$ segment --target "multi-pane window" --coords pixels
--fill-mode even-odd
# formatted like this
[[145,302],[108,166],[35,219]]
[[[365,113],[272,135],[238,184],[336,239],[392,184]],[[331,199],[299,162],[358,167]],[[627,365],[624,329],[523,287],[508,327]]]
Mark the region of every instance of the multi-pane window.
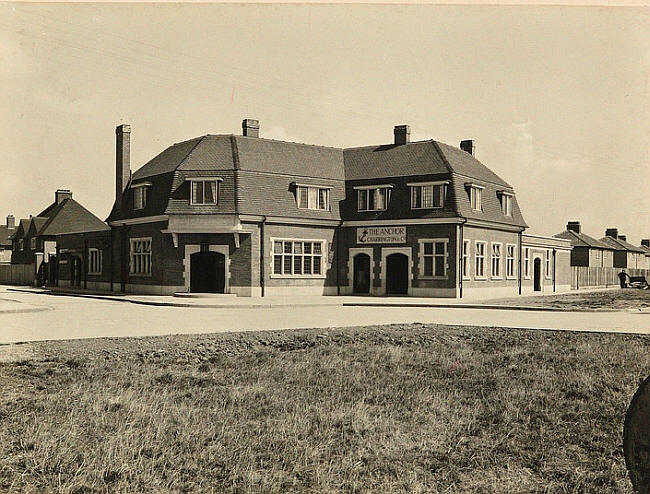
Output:
[[145,207],[147,203],[148,193],[148,185],[142,185],[140,186],[136,186],[132,187],[133,193],[133,206],[135,210],[146,208]]
[[482,187],[474,185],[469,186],[470,204],[472,209],[478,211],[482,211]]
[[325,210],[330,210],[330,204],[329,200],[330,192],[329,188],[322,187],[300,186],[296,186],[298,208],[302,209]]
[[545,261],[545,274],[546,278],[550,278],[551,276],[551,252],[550,250],[546,250]]
[[516,256],[515,252],[516,246],[509,243],[506,247],[506,277],[511,278],[515,278],[515,264]]
[[318,276],[322,275],[323,267],[323,261],[324,241],[273,240],[273,275],[301,276]]
[[485,277],[485,260],[486,242],[476,242],[475,263],[475,277]]
[[423,276],[428,277],[442,277],[446,276],[447,240],[437,240],[425,241],[420,241],[421,249],[421,258],[422,266],[421,271]]
[[150,274],[152,262],[151,255],[151,238],[139,238],[130,240],[130,274]]
[[524,248],[524,274],[525,278],[530,278],[530,248]]
[[37,249],[36,248],[36,238],[34,237],[33,236],[30,240],[30,248],[33,250]]
[[191,198],[190,205],[213,205],[217,204],[218,198],[217,180],[213,179],[207,179],[205,180],[192,180],[191,183],[192,188],[191,191]]
[[502,246],[500,243],[492,243],[491,246],[491,276],[494,278],[501,278],[501,258],[502,254],[501,250]]
[[470,273],[470,269],[469,265],[470,261],[470,240],[463,240],[463,247],[462,270],[462,275],[465,277],[469,277]]
[[102,251],[95,248],[90,248],[88,254],[88,274],[98,274],[102,272]]
[[411,209],[424,209],[441,208],[443,207],[446,193],[446,184],[409,184],[411,187]]
[[501,204],[503,215],[511,217],[512,215],[512,202],[513,198],[511,194],[507,193],[501,193]]
[[386,210],[390,200],[390,187],[379,187],[377,188],[361,188],[357,190],[358,206],[358,211],[367,211]]

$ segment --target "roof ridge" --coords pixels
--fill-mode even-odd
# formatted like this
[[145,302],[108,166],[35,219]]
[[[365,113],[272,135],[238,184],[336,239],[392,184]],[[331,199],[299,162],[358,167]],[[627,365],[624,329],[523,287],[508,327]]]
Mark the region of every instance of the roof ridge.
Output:
[[[190,156],[199,145],[207,136],[208,135],[204,135],[204,136],[199,137],[197,142],[190,150],[183,159],[178,162],[178,164],[174,167],[174,171],[178,170],[178,169]],[[187,142],[191,141],[191,139],[189,140],[183,142]]]
[[259,141],[276,142],[280,143],[291,144],[300,146],[322,148],[343,151],[345,148],[315,144],[303,143],[301,142],[289,141],[259,137],[244,136],[240,135],[230,134],[220,134],[216,135],[210,135],[215,137],[220,136],[226,136],[230,135],[236,139],[247,139]]
[[357,146],[341,148],[343,151],[352,150],[381,147],[386,146],[407,146],[411,144],[420,144],[430,142],[434,142],[434,139],[426,139],[422,140],[416,141],[411,141],[405,144],[406,145],[400,144],[388,143],[371,145]]

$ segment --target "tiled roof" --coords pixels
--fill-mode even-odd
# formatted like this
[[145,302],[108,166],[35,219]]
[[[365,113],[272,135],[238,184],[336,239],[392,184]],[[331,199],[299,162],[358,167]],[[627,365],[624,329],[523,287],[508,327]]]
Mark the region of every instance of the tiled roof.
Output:
[[567,230],[563,232],[555,235],[553,235],[557,238],[561,238],[570,240],[573,247],[590,247],[595,248],[612,250],[611,246],[593,238],[583,233],[578,233],[572,230]]
[[132,179],[136,180],[152,176],[170,172],[175,170],[204,137],[198,137],[186,141],[175,144],[166,149],[133,173]]
[[12,243],[10,237],[16,232],[16,228],[10,229],[5,225],[0,225],[0,246],[11,246]]
[[[72,198],[67,198],[53,208],[49,218],[45,218],[46,221],[38,228],[38,235],[56,235],[68,233],[96,231],[109,230],[108,225]],[[43,218],[33,218],[37,227]]]
[[479,161],[471,154],[460,149],[440,142],[433,141],[445,159],[447,164],[453,172],[463,176],[487,182],[507,188],[511,188],[511,186],[488,168]]
[[647,247],[643,245],[642,245],[638,247],[645,252],[645,254],[650,256],[650,247]]
[[624,250],[634,252],[639,252],[644,253],[645,251],[640,248],[620,239],[616,239],[612,237],[607,236],[600,239],[600,241],[610,246],[615,250]]
[[16,229],[12,235],[11,236],[12,240],[14,238],[19,238],[24,237],[25,234],[29,228],[31,220],[32,219],[20,219],[20,220]]

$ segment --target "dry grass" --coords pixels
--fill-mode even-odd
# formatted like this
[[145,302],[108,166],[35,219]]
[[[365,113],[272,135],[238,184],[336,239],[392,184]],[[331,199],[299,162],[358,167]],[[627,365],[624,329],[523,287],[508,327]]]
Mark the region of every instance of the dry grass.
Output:
[[650,290],[634,289],[618,289],[589,292],[574,291],[569,293],[559,295],[539,296],[521,297],[514,299],[501,299],[490,302],[495,304],[529,306],[534,307],[551,307],[569,309],[614,309],[618,310],[625,309],[646,309],[650,307]]
[[647,376],[650,366],[650,338],[639,336],[411,325],[382,327],[128,339],[112,339],[30,344],[31,360],[0,363],[1,400],[0,405],[0,491],[91,493],[95,492],[344,493],[614,493],[631,493],[622,455],[622,427],[625,411],[640,378]]

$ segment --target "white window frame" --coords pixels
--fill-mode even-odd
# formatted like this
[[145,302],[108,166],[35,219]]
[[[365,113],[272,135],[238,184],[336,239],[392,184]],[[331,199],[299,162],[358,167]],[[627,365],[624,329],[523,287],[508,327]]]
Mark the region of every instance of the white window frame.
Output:
[[530,273],[530,263],[531,259],[530,254],[530,248],[528,247],[524,247],[524,277],[525,279],[529,279],[531,278]]
[[550,280],[551,276],[551,250],[546,248],[545,253],[545,278]]
[[475,211],[482,212],[482,192],[485,187],[474,183],[467,183],[466,186],[468,189],[471,210]]
[[[503,258],[503,242],[492,242],[491,245],[490,259],[491,261],[491,271],[490,273],[491,279],[496,279],[498,280],[503,279],[503,274],[502,270],[503,264],[502,262]],[[494,247],[498,246],[498,256],[495,256],[494,251]],[[499,269],[496,269],[497,272],[495,273],[495,261],[497,261],[496,266]]]
[[151,182],[142,182],[135,184],[131,185],[131,189],[133,192],[133,210],[140,210],[145,208],[148,201],[149,189],[152,185]]
[[[382,184],[380,185],[356,186],[354,188],[357,192],[357,211],[361,212],[370,211],[384,211],[388,209],[390,203],[391,191],[394,185],[388,184]],[[377,194],[380,189],[385,189],[385,203],[383,208],[376,207],[377,202]],[[370,196],[371,192],[375,198],[373,200],[375,207],[369,210],[370,202]],[[362,208],[362,201],[361,199],[362,195],[361,191],[365,191],[366,199]]]
[[[270,278],[315,279],[325,279],[327,268],[327,240],[323,239],[283,238],[276,238],[272,237],[270,243],[271,250],[270,255],[271,259],[270,266]],[[320,257],[320,273],[313,275],[314,257]],[[301,256],[301,273],[294,274],[295,268],[295,256]],[[305,258],[311,258],[310,270],[313,272],[309,274],[304,274]],[[291,273],[285,273],[285,257],[291,257]],[[275,266],[276,257],[280,257],[280,269],[281,273],[276,273]],[[315,254],[313,244],[321,244],[321,254]],[[306,254],[304,246],[305,242],[313,245],[309,248],[312,252]],[[282,252],[276,252],[276,242],[282,242]],[[285,243],[291,243],[291,252],[285,252]],[[302,244],[300,253],[295,253],[295,244]]]
[[[219,183],[223,181],[223,179],[219,177],[194,177],[186,179],[190,183],[190,187],[189,204],[192,206],[217,205],[219,201]],[[214,198],[214,202],[205,202],[205,184],[215,182]],[[203,183],[202,193],[204,198],[203,202],[195,202],[194,197],[194,183],[199,182]]]
[[35,237],[31,237],[30,240],[30,249],[32,250],[36,250],[36,239]]
[[[485,261],[486,261],[486,254],[488,242],[484,241],[475,241],[475,274],[474,279],[479,280],[487,280]],[[482,254],[483,255],[479,256],[481,249],[479,249],[479,245],[482,246]],[[479,274],[479,266],[483,267]],[[478,263],[480,259],[482,262]]]
[[23,251],[24,249],[24,239],[20,238],[18,241],[19,250]]
[[[449,238],[433,238],[431,239],[418,239],[419,247],[418,253],[419,255],[419,279],[448,279],[448,248]],[[429,257],[432,258],[432,275],[425,275],[425,258]],[[438,274],[436,270],[436,257],[442,257],[444,262],[443,265],[443,274]],[[432,244],[432,254],[425,254],[425,244]],[[443,244],[443,254],[437,254],[436,252],[436,244]]]
[[[296,192],[296,202],[298,209],[313,210],[326,211],[330,211],[330,191],[332,187],[319,185],[295,184]],[[306,188],[307,198],[307,204],[302,204],[301,195],[301,190]],[[322,191],[325,193],[325,203],[324,207],[321,207],[320,200]]]
[[[429,182],[407,183],[407,184],[411,189],[411,209],[415,210],[422,209],[443,209],[446,198],[448,181],[436,181],[434,182]],[[424,199],[423,188],[431,188],[431,205],[424,205]],[[436,205],[434,201],[435,196],[434,189],[436,186],[441,188],[439,196],[441,201],[441,205]],[[421,188],[420,195],[421,206],[417,206],[415,203],[416,197],[416,190]]]
[[[152,252],[152,237],[139,237],[129,239],[129,274],[132,276],[151,276],[153,263]],[[134,252],[134,245],[138,242],[149,242],[149,252]],[[143,269],[143,267],[147,267],[148,269]]]
[[471,259],[471,240],[464,239],[463,241],[462,262],[461,266],[462,270],[462,278],[466,280],[470,280],[471,266],[470,267]]
[[[517,275],[517,253],[516,244],[506,243],[506,269],[505,271],[506,279],[516,279]],[[512,256],[508,255],[510,254],[509,249],[512,249]]]
[[88,274],[102,274],[103,265],[102,258],[103,258],[102,251],[97,248],[88,248]]
[[514,194],[506,191],[500,191],[501,206],[502,212],[506,217],[512,217],[513,201]]

